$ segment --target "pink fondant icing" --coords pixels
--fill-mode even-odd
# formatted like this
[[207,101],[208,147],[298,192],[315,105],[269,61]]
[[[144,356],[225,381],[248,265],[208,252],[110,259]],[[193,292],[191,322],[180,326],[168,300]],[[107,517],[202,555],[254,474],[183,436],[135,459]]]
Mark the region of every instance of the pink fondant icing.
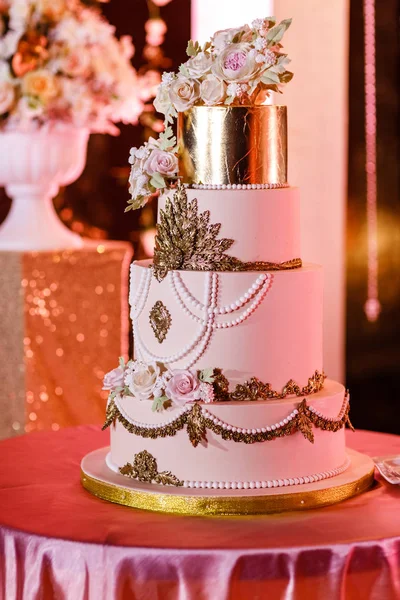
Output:
[[[290,271],[277,271],[272,274],[272,282],[264,299],[255,311],[246,321],[232,328],[216,330],[205,352],[192,368],[199,369],[210,367],[221,368],[233,386],[254,376],[280,390],[291,378],[303,387],[316,370],[322,372],[322,270],[320,266],[308,265],[302,268]],[[199,324],[183,313],[175,297],[171,284],[171,273],[160,283],[152,276],[148,297],[138,321],[141,339],[150,352],[158,356],[170,356],[179,352],[194,340],[199,330]],[[228,305],[240,299],[260,274],[253,272],[219,274],[219,305]],[[151,309],[158,300],[162,300],[171,315],[171,326],[163,343],[159,343],[150,325],[149,316]],[[188,290],[203,303],[204,289],[207,273],[199,272],[180,271],[181,277]],[[131,302],[139,286],[139,282],[144,270],[148,270],[148,261],[141,261],[131,265]],[[171,368],[187,368],[189,356],[170,364]],[[229,314],[216,318],[222,321],[232,318]],[[240,316],[241,310],[231,316]]]
[[[243,261],[258,261],[281,262],[296,258],[301,258],[300,239],[300,209],[299,192],[297,188],[291,187],[282,189],[268,190],[211,190],[187,189],[188,200],[192,200],[197,197],[199,212],[210,211],[210,223],[222,223],[219,235],[236,241],[227,253],[237,257]],[[162,196],[159,200],[159,211],[165,207],[166,196]]]
[[[194,481],[258,481],[302,477],[312,473],[324,472],[339,468],[346,461],[344,428],[334,433],[313,427],[315,442],[311,443],[299,432],[267,442],[249,444],[226,441],[208,430],[207,435],[208,442],[195,448],[191,444],[185,429],[171,437],[152,439],[144,438],[130,433],[118,422],[111,429],[111,461],[118,467],[132,461],[135,454],[145,449],[157,459],[159,470],[169,470],[180,479]],[[279,401],[225,402],[203,405],[211,413],[224,422],[251,429],[273,424],[285,419],[298,405],[303,398],[292,397]],[[337,418],[342,407],[344,398],[344,386],[328,379],[322,391],[307,397],[307,402],[326,417]],[[142,423],[162,423],[177,416],[181,409],[170,409],[161,413],[151,412],[151,401],[142,401],[126,397],[123,401],[124,411],[133,419]]]

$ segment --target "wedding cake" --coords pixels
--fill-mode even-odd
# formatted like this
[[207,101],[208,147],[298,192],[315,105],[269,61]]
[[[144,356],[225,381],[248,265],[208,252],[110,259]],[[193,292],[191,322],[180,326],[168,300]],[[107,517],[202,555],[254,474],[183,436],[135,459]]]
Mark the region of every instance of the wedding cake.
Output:
[[[104,387],[110,391],[105,427],[110,427],[111,446],[86,457],[82,464],[84,487],[103,498],[141,508],[196,514],[243,514],[306,508],[338,502],[369,487],[374,469],[370,460],[345,448],[345,427],[349,422],[349,394],[341,384],[327,378],[323,370],[323,268],[301,262],[299,190],[287,182],[287,107],[265,103],[266,95],[283,87],[292,78],[280,41],[291,20],[277,23],[271,18],[257,20],[250,26],[217,32],[204,47],[189,41],[189,59],[177,74],[165,73],[154,106],[166,115],[166,128],[158,140],[150,139],[143,147],[131,149],[131,198],[129,208],[140,208],[152,192],[160,190],[154,258],[131,264],[130,303],[134,337],[134,358],[106,375]],[[178,140],[173,134],[169,123],[178,118]]]

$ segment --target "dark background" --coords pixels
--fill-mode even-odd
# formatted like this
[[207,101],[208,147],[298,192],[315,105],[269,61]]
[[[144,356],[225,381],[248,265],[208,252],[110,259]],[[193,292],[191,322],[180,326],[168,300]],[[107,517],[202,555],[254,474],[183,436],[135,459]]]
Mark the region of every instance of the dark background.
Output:
[[[400,218],[399,195],[399,45],[398,27],[399,11],[398,0],[376,1],[377,97],[378,145],[379,279],[382,312],[377,323],[368,323],[363,310],[366,294],[367,276],[365,186],[363,18],[362,0],[351,0],[350,18],[349,103],[349,169],[347,235],[347,365],[346,382],[352,394],[352,419],[355,427],[400,433],[400,422],[397,402],[400,395],[400,336]],[[142,211],[124,213],[127,197],[128,158],[130,146],[141,144],[149,132],[145,127],[122,126],[120,137],[91,135],[86,169],[80,180],[63,191],[55,201],[60,216],[70,227],[89,237],[131,240],[137,259],[146,255],[142,242],[144,232],[155,225],[155,207],[153,202]],[[125,0],[113,0],[103,8],[106,17],[117,27],[117,35],[132,34],[136,50],[133,63],[137,69],[145,69],[146,61],[143,57],[145,42],[144,25],[149,15],[147,0],[136,0],[130,17]],[[176,70],[185,59],[185,48],[190,35],[190,2],[186,0],[173,0],[159,11],[169,27],[162,50],[171,60],[170,70]],[[0,223],[8,212],[10,201],[0,191]]]

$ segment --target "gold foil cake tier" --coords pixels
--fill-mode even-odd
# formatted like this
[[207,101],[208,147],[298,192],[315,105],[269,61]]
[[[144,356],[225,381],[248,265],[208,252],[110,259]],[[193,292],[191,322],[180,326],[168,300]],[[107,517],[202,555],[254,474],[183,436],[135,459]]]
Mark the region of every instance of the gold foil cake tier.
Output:
[[250,185],[254,184],[284,186],[287,182],[287,112],[285,106],[271,105],[257,105],[255,106],[196,106],[180,114],[178,120],[178,136],[180,147],[180,155],[179,170],[184,183],[210,185]]

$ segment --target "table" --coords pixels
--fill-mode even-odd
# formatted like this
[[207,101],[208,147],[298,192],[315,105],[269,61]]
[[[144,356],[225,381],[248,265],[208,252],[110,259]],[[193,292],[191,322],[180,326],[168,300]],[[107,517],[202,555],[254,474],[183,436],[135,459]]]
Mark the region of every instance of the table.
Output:
[[[251,517],[196,518],[139,511],[99,500],[81,488],[79,477],[80,459],[90,451],[108,444],[108,434],[95,426],[82,426],[53,432],[37,432],[0,442],[0,597],[9,600],[57,599],[68,600],[110,600],[127,598],[174,600],[288,599],[327,600],[398,600],[400,596],[400,488],[388,485],[380,477],[372,490],[338,505],[301,513]],[[357,450],[373,455],[400,453],[400,436],[359,431],[348,434],[348,444]]]
[[62,427],[102,422],[107,396],[102,387],[103,374],[116,366],[119,355],[128,355],[128,279],[132,248],[130,244],[123,242],[86,240],[81,249],[32,252],[0,251],[0,439],[21,433],[38,430],[56,430]]

